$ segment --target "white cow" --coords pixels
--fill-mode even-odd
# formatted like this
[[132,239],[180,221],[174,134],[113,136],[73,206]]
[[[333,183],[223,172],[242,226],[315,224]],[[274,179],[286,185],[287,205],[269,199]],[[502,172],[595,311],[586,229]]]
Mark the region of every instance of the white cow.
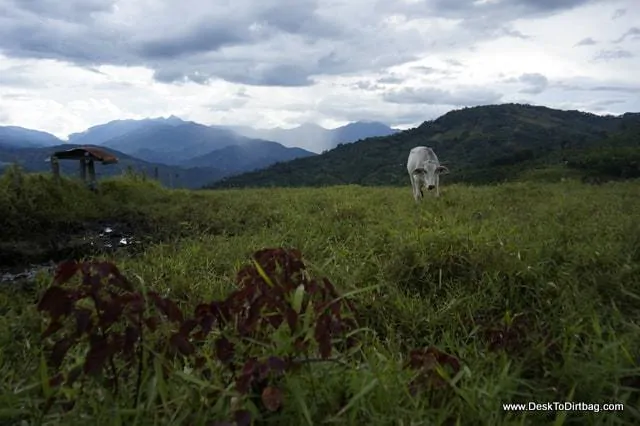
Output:
[[428,190],[436,189],[436,196],[439,197],[439,176],[449,173],[448,168],[440,164],[437,156],[431,148],[423,146],[417,146],[410,151],[407,163],[407,169],[410,176],[415,202],[424,197],[422,186],[426,186]]

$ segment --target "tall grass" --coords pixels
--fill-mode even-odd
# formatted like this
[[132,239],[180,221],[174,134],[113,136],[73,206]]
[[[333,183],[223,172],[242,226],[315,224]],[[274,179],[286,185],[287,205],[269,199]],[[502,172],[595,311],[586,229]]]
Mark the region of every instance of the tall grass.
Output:
[[[640,184],[632,181],[590,186],[571,180],[560,183],[516,183],[487,187],[443,186],[440,199],[428,197],[419,205],[414,204],[409,188],[367,188],[348,186],[314,189],[264,189],[190,192],[165,190],[151,183],[124,178],[102,182],[97,195],[68,180],[56,187],[46,176],[23,175],[20,190],[15,189],[17,180],[7,173],[0,181],[0,214],[3,232],[16,236],[59,224],[137,215],[139,222],[152,222],[159,233],[165,225],[176,238],[149,246],[143,254],[132,258],[125,251],[111,258],[135,284],[173,298],[183,310],[191,312],[199,302],[222,298],[235,288],[234,276],[256,250],[266,247],[294,247],[300,249],[313,276],[326,276],[357,305],[363,343],[358,355],[341,355],[342,366],[319,363],[287,376],[281,386],[285,399],[279,412],[253,415],[265,424],[463,424],[638,424],[640,377]],[[78,402],[69,410],[44,410],[45,344],[41,341],[42,317],[33,304],[50,283],[50,277],[40,277],[35,294],[19,292],[6,285],[0,292],[0,415],[7,424],[146,424],[202,424],[226,418],[230,408],[208,392],[226,383],[222,377],[189,376],[188,368],[164,382],[151,365],[145,373],[142,399],[133,405],[125,396],[113,397],[96,385],[66,390]],[[403,368],[411,349],[433,346],[460,359],[460,374],[444,388],[430,388],[413,396],[408,387],[413,373]],[[595,403],[624,402],[623,412],[504,412],[502,403],[569,401]]]

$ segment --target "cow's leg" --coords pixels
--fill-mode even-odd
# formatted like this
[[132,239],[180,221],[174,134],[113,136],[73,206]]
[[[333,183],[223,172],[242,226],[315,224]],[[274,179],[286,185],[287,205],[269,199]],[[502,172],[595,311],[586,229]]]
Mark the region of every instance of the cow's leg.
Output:
[[412,186],[413,196],[415,201],[417,202],[418,200],[418,191],[419,187],[417,187],[417,183],[414,174],[410,174],[410,177]]

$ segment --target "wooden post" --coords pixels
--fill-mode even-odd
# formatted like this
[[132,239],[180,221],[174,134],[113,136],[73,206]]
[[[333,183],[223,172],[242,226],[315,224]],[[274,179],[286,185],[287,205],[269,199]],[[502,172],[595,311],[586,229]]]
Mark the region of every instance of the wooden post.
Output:
[[82,159],[81,157],[79,161],[80,165],[80,176],[83,182],[86,182],[87,173],[86,172],[86,159],[83,157]]
[[159,171],[157,166],[155,167],[154,168],[154,179],[157,180],[159,179]]
[[51,163],[51,167],[53,176],[55,181],[59,181],[60,179],[60,167],[58,158],[54,155],[51,155],[50,159]]
[[92,185],[95,184],[96,179],[95,172],[95,168],[94,161],[93,159],[89,159],[87,166],[89,176],[89,180]]

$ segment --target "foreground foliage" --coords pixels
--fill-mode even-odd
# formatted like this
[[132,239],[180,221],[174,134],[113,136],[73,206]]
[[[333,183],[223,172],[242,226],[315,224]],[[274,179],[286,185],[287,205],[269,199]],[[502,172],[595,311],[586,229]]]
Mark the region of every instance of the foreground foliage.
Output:
[[[25,200],[21,211],[12,214],[13,236],[44,223],[47,209],[61,213],[68,227],[116,214],[152,225],[138,231],[162,235],[137,253],[123,252],[60,264],[54,278],[42,273],[34,287],[0,286],[0,424],[160,424],[183,425],[236,424],[493,424],[636,424],[640,419],[640,205],[638,182],[614,182],[592,187],[573,180],[554,184],[517,183],[492,187],[443,186],[441,199],[429,198],[415,206],[409,188],[366,188],[347,186],[322,189],[286,189],[200,192],[170,191],[146,183],[123,179],[104,182],[95,197],[71,181],[69,196],[41,190],[48,178],[28,176]],[[624,412],[504,412],[502,404],[554,401],[625,403]]]

